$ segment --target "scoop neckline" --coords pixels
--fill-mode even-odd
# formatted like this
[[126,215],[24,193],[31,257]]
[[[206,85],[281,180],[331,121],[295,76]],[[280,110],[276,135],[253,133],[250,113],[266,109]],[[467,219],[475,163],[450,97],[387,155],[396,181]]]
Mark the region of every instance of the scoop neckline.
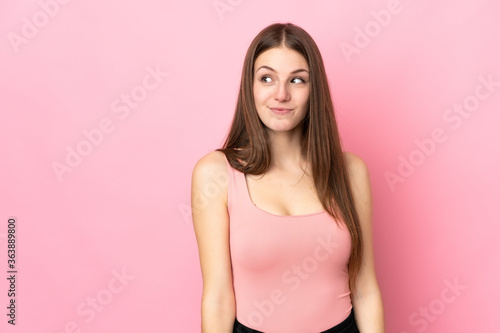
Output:
[[246,176],[245,173],[240,172],[243,178],[243,181],[245,185],[246,192],[246,196],[248,199],[249,204],[254,207],[259,211],[265,214],[280,218],[294,218],[309,217],[311,216],[323,214],[327,212],[326,210],[322,210],[322,211],[296,215],[280,215],[269,212],[264,210],[259,207],[254,203],[253,202],[251,198],[248,185],[246,180]]

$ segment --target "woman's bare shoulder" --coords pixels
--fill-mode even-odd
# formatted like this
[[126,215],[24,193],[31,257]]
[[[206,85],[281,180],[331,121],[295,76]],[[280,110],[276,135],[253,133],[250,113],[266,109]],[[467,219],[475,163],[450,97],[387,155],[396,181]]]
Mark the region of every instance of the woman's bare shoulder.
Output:
[[192,172],[191,191],[191,200],[193,217],[193,221],[200,223],[208,223],[212,224],[212,222],[200,222],[211,219],[219,214],[227,213],[228,175],[228,169],[226,165],[225,156],[221,151],[211,151],[199,159],[195,165]]
[[197,162],[194,168],[193,172],[210,173],[217,173],[227,169],[226,164],[226,158],[224,153],[220,151],[214,150],[201,157]]
[[215,187],[218,189],[215,193],[211,193],[212,199],[217,200],[221,200],[227,204],[227,189],[228,171],[225,154],[223,152],[214,150],[201,157],[194,166],[192,173],[192,185],[193,195],[198,195],[207,191],[213,191]]
[[355,174],[363,173],[367,171],[367,166],[363,159],[359,156],[351,152],[345,151],[343,152],[345,161],[349,171],[352,175],[357,175]]
[[363,159],[359,156],[353,153],[349,152],[344,152],[344,156],[346,164],[348,171],[350,182],[353,187],[354,191],[360,190],[364,192],[368,191],[370,187],[369,171],[367,165]]

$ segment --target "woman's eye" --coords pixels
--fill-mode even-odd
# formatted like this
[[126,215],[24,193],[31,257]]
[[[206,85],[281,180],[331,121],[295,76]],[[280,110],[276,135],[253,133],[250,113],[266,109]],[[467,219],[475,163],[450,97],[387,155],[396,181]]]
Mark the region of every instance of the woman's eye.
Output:
[[268,76],[263,76],[262,78],[261,76],[261,81],[267,83],[273,82],[272,81],[272,79]]
[[292,81],[294,83],[305,83],[305,80],[301,79],[303,78],[295,77],[297,78],[293,78]]

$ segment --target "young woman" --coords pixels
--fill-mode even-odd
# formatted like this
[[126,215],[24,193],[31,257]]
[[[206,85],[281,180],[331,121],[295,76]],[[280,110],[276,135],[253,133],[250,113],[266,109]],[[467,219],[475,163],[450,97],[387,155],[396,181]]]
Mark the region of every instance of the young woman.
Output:
[[234,119],[223,147],[203,156],[194,167],[192,178],[192,215],[199,252],[203,283],[202,310],[202,333],[256,332],[275,333],[355,332],[368,333],[384,333],[383,304],[375,272],[372,241],[371,210],[371,190],[367,167],[360,157],[342,150],[327,79],[321,55],[311,36],[299,26],[288,23],[270,25],[259,33],[252,42],[246,54]]

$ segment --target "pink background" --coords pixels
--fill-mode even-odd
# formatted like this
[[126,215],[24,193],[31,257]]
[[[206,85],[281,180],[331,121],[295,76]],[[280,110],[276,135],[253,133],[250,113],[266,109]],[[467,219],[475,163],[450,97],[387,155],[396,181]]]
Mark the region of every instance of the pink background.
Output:
[[[500,172],[499,135],[500,115],[500,26],[498,1],[456,1],[267,1],[263,0],[141,1],[13,1],[0,3],[1,62],[0,182],[0,304],[1,332],[199,332],[202,283],[197,248],[190,213],[191,170],[198,159],[221,145],[233,115],[243,58],[250,41],[264,27],[275,22],[291,21],[305,28],[318,43],[326,65],[345,149],[361,156],[370,168],[374,202],[374,241],[377,274],[384,301],[387,333],[498,331],[498,280]],[[17,217],[17,268],[16,327],[7,324],[7,218]],[[58,175],[53,166],[67,165]],[[131,94],[136,102],[122,99]],[[157,70],[156,79],[148,73]]]

